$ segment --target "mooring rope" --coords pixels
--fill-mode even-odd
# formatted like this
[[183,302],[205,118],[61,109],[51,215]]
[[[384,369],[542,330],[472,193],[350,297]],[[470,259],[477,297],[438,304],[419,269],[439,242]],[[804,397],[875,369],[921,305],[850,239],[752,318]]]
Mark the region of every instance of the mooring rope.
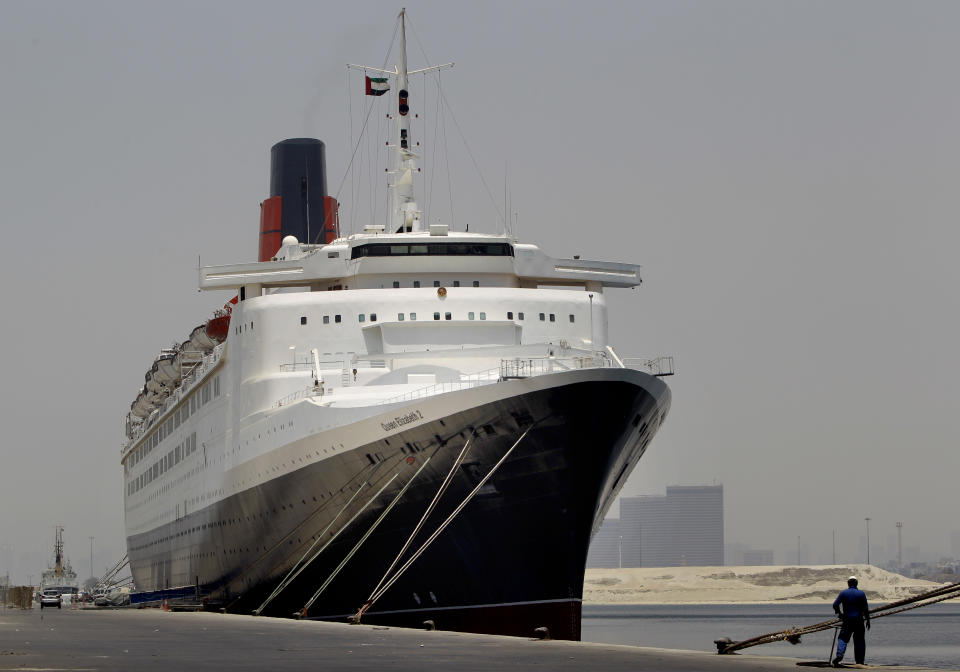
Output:
[[[843,618],[836,618],[800,628],[788,628],[784,630],[766,634],[737,642],[730,642],[726,640],[715,640],[719,654],[728,654],[750,647],[780,641],[788,641],[794,644],[799,643],[801,636],[829,629],[843,623]],[[871,619],[887,616],[954,598],[960,597],[960,582],[937,588],[915,596],[907,598],[868,611]]]
[[470,435],[451,467],[440,487],[401,549],[389,566],[365,603],[358,612],[355,618],[358,622],[363,614],[371,605],[375,595],[387,579],[391,572],[406,552],[421,529],[426,520],[432,513],[437,503],[447,489],[456,471],[462,462],[467,452],[474,435]]
[[534,421],[523,433],[466,497],[425,542],[421,546],[381,588],[372,595],[365,606],[368,608],[384,594],[426,550],[432,543],[449,525],[496,472],[528,434],[538,424]]
[[[335,569],[303,607],[300,613],[305,614],[310,607],[319,597],[369,537],[386,517],[402,497],[413,482],[431,460],[435,453],[427,457],[416,471],[408,480],[389,504]],[[399,472],[389,481],[391,482],[399,476]],[[378,494],[384,490],[385,485]]]

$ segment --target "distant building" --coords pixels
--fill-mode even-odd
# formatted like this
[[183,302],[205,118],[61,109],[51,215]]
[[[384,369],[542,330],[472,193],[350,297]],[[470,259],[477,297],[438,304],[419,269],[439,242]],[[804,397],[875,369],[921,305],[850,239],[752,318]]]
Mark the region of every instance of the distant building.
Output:
[[722,486],[668,486],[665,496],[622,497],[620,503],[620,520],[609,519],[604,522],[594,539],[587,560],[587,567],[617,567],[719,566],[724,564],[723,508],[723,490]]
[[756,550],[747,550],[743,552],[743,557],[742,564],[748,566],[770,566],[774,565],[774,552],[770,549],[760,549]]
[[603,523],[591,542],[587,559],[587,567],[600,568],[616,568],[621,566],[620,551],[621,532],[619,519],[608,518]]

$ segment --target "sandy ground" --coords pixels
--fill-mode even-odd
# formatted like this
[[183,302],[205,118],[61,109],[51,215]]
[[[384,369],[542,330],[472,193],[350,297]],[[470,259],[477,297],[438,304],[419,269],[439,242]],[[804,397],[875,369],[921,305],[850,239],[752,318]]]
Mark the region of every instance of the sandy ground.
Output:
[[796,603],[832,601],[845,586],[848,576],[856,575],[871,604],[892,602],[930,590],[942,584],[908,578],[866,564],[812,566],[753,566],[587,569],[585,577],[583,599],[585,604],[774,603]]

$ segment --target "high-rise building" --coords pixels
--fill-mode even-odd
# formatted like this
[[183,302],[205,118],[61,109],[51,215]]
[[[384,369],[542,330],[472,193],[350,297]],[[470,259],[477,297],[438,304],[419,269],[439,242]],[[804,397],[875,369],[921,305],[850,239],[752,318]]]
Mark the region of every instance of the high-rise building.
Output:
[[591,541],[587,559],[587,566],[598,568],[616,568],[622,566],[630,566],[625,564],[621,565],[621,540],[620,519],[609,518],[605,520]]
[[[601,527],[594,539],[587,562],[588,567],[617,567],[621,558],[623,567],[714,566],[724,565],[723,502],[723,490],[722,486],[668,486],[665,496],[622,497],[620,504],[620,520],[608,519]],[[611,556],[618,561],[609,564]]]

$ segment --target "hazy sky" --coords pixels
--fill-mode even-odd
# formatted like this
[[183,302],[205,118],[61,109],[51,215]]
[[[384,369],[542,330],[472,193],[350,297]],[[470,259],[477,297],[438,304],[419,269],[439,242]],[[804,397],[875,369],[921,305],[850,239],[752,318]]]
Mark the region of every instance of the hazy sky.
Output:
[[[457,62],[443,77],[444,90],[495,198],[502,201],[506,171],[520,237],[553,253],[644,264],[643,288],[610,292],[612,341],[622,356],[675,355],[672,413],[627,486],[628,494],[661,494],[667,484],[724,484],[727,540],[775,550],[782,561],[800,538],[821,558],[837,530],[839,560],[853,561],[868,515],[876,550],[902,520],[904,544],[945,554],[957,520],[960,307],[958,301],[960,94],[955,75],[960,56],[960,4],[949,2],[664,2],[406,2],[413,27],[432,63]],[[20,582],[46,565],[56,523],[66,526],[67,551],[82,577],[89,575],[89,536],[95,536],[97,574],[123,553],[120,452],[123,417],[158,349],[182,340],[228,296],[196,292],[196,263],[228,263],[256,258],[259,202],[268,196],[269,148],[286,137],[315,136],[327,142],[328,190],[336,193],[351,155],[348,119],[360,117],[362,72],[347,77],[346,62],[382,64],[400,4],[380,2],[52,2],[3,0],[0,9],[0,200],[2,210],[5,362],[0,395],[0,570]],[[475,230],[494,230],[494,208],[450,122],[446,125],[452,177],[434,192],[454,200],[435,211]],[[425,65],[411,35],[410,67]]]

